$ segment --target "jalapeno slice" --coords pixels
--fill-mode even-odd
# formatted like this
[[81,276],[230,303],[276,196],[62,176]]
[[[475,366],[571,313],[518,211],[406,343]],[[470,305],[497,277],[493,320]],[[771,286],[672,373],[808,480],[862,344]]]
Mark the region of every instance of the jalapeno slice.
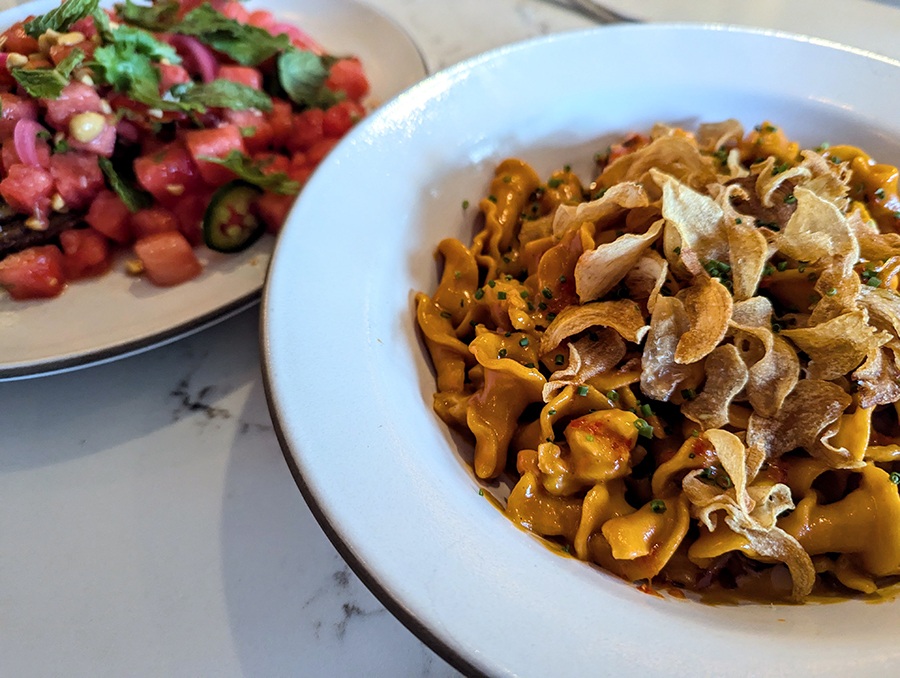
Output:
[[234,180],[223,185],[214,193],[204,215],[203,224],[204,243],[212,250],[225,253],[237,252],[245,249],[254,243],[262,234],[266,226],[255,211],[255,202],[264,192],[258,187],[243,180]]

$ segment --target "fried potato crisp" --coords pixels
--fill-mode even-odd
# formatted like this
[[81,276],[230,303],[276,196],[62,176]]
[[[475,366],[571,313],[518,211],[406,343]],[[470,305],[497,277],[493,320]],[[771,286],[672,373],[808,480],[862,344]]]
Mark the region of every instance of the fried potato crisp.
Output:
[[511,485],[504,512],[522,527],[625,579],[702,594],[706,589],[769,591],[771,600],[804,601],[814,592],[871,595],[900,579],[900,222],[899,172],[852,146],[802,147],[769,121],[747,129],[736,119],[702,124],[694,131],[661,122],[648,131],[633,133],[597,153],[594,177],[578,178],[567,166],[543,181],[526,162],[514,158],[501,163],[480,204],[480,226],[470,246],[444,240],[437,250],[444,267],[433,295],[416,294],[417,323],[435,367],[437,386],[433,407],[443,421],[470,437],[475,478]]

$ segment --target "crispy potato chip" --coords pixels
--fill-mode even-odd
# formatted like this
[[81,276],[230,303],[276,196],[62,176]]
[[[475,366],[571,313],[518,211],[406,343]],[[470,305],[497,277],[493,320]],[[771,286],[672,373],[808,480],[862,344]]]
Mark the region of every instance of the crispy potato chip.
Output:
[[591,327],[609,327],[615,329],[625,340],[638,344],[649,330],[637,304],[629,300],[594,302],[587,305],[566,307],[553,321],[542,336],[541,343],[541,353],[547,353],[561,343],[564,339]]
[[808,320],[807,326],[814,326],[833,319],[847,312],[855,311],[858,306],[857,302],[861,291],[861,281],[854,269],[855,261],[850,257],[836,256],[829,261],[821,272],[814,288],[821,298],[816,304]]
[[667,401],[676,388],[690,373],[690,369],[677,363],[674,358],[676,349],[681,337],[689,328],[689,321],[683,305],[679,299],[673,297],[659,296],[652,314],[650,326],[642,357],[641,390],[647,397],[662,401]]
[[831,320],[810,327],[786,330],[782,330],[781,334],[786,337],[810,357],[810,361],[807,367],[810,378],[829,380],[838,378],[857,368],[864,359],[878,347],[888,342],[892,338],[889,334],[877,330],[868,324],[868,313],[862,309],[843,314]]
[[667,135],[655,139],[648,145],[634,152],[618,158],[604,169],[597,182],[600,187],[608,187],[627,181],[640,183],[645,187],[651,201],[658,199],[660,194],[656,184],[650,179],[649,171],[654,168],[663,171],[692,188],[699,189],[715,181],[717,177],[713,160],[708,156],[702,155],[694,143],[683,135]]
[[787,224],[776,240],[777,248],[784,254],[799,261],[816,262],[823,258],[838,254],[849,258],[854,261],[859,258],[859,244],[846,218],[834,204],[805,188],[797,186],[794,191],[797,207]]
[[798,183],[811,177],[810,169],[800,166],[790,167],[783,171],[775,171],[774,167],[776,160],[775,156],[770,156],[759,169],[756,180],[755,187],[762,204],[766,207],[771,207],[775,205],[773,197],[786,182]]
[[764,451],[767,458],[774,459],[794,449],[801,448],[811,451],[828,425],[836,421],[853,400],[840,386],[831,382],[813,379],[803,379],[798,382],[794,389],[774,416],[768,417],[754,413],[751,417],[747,431],[747,445]]
[[796,352],[787,341],[772,332],[771,327],[772,305],[766,297],[754,297],[735,304],[733,312],[731,326],[734,330],[734,342],[739,347],[752,337],[761,344],[762,354],[747,360],[755,346],[741,352],[750,368],[746,391],[749,402],[757,413],[764,416],[773,416],[783,404],[785,398],[794,388],[799,378],[800,362]]
[[693,363],[708,355],[724,338],[732,314],[733,302],[731,294],[717,279],[706,276],[696,278],[693,285],[679,292],[677,296],[682,303],[689,323],[689,328],[679,339],[674,357],[675,362],[682,364]]
[[743,137],[744,132],[742,124],[734,118],[714,123],[706,123],[699,125],[695,134],[698,147],[702,150],[711,153],[718,151],[722,147],[737,145]]
[[647,309],[651,314],[662,287],[665,285],[668,273],[668,262],[653,249],[646,251],[631,270],[625,276],[624,283],[632,299],[639,300],[646,300]]
[[684,478],[682,486],[692,505],[692,512],[712,533],[717,527],[716,513],[723,510],[725,524],[734,532],[746,538],[751,549],[757,554],[784,562],[791,572],[793,585],[792,597],[799,599],[809,594],[815,580],[815,571],[809,556],[796,539],[776,526],[777,514],[794,507],[789,488],[782,484],[770,484],[752,485],[764,458],[760,450],[746,447],[734,434],[721,430],[713,429],[703,433],[702,437],[711,443],[723,468],[732,482],[730,487],[724,489],[715,484],[704,482],[702,469],[689,472]]
[[562,204],[558,207],[553,218],[552,232],[557,237],[561,237],[565,232],[574,228],[585,222],[595,222],[598,231],[603,229],[606,225],[628,210],[635,208],[648,206],[650,201],[644,188],[640,184],[632,182],[626,182],[609,187],[599,198],[590,201],[573,205]]
[[661,218],[643,235],[623,234],[611,243],[602,244],[594,249],[583,253],[579,258],[575,268],[576,291],[582,303],[598,299],[613,289],[637,263],[645,252],[658,237],[662,229],[664,222]]
[[719,428],[729,422],[729,407],[733,398],[741,392],[748,380],[749,372],[735,346],[730,344],[723,344],[712,351],[706,359],[705,366],[707,378],[702,391],[695,399],[689,401],[682,406],[682,414],[701,425],[705,429]]
[[891,333],[895,338],[900,338],[900,295],[888,289],[858,285],[857,289],[858,295],[858,304],[868,312],[869,324],[885,332]]
[[687,250],[696,254],[701,264],[712,259],[723,260],[727,254],[727,240],[724,234],[723,211],[713,198],[694,190],[674,177],[653,168],[650,173],[653,179],[662,188],[662,212],[667,224],[672,226],[679,234],[682,258]]
[[852,174],[847,168],[836,165],[817,152],[810,150],[804,150],[800,152],[803,159],[801,166],[810,172],[810,178],[802,183],[805,188],[833,203],[842,211],[846,211],[848,200],[847,195]]
[[878,405],[890,404],[900,401],[900,368],[895,351],[887,347],[881,347],[867,357],[866,361],[853,373],[852,377],[858,384],[859,407],[866,408]]
[[595,376],[609,371],[621,361],[626,352],[626,345],[619,333],[611,328],[603,328],[597,332],[597,339],[584,337],[569,346],[569,361],[566,368],[552,373],[543,388],[542,394],[544,402],[549,402],[556,393],[567,385],[582,385]]
[[768,242],[760,230],[741,221],[731,220],[726,228],[728,246],[733,285],[733,296],[736,301],[748,299],[755,295],[764,271],[769,254]]

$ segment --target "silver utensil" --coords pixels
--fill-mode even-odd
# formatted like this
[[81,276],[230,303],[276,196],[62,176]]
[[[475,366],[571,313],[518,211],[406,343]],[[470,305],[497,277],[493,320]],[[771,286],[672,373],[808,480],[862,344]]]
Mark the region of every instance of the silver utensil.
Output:
[[614,23],[627,23],[636,22],[637,20],[605,7],[592,0],[566,0],[556,1],[552,0],[553,4],[570,9],[599,23],[605,24]]

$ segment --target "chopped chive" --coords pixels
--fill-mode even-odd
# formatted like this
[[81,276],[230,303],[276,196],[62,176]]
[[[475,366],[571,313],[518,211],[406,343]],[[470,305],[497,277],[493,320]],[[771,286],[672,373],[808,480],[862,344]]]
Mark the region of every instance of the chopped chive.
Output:
[[498,291],[497,294],[497,298],[500,300],[505,300],[507,297],[507,293],[504,291]]
[[527,299],[529,295],[529,292],[526,290],[522,290],[520,293],[520,297],[524,299]]
[[547,182],[548,187],[552,189],[558,188],[562,183],[564,183],[562,179],[555,178],[551,179]]
[[585,436],[585,440],[588,442],[594,442],[595,440],[594,436],[592,434],[588,434]]
[[496,281],[494,280],[489,280],[487,284],[488,284],[488,286],[492,288],[495,287],[496,283]]
[[885,195],[885,192],[883,188],[878,188],[874,193],[875,197],[879,199],[884,199]]
[[635,420],[634,425],[638,432],[639,436],[646,438],[652,438],[653,434],[653,427],[651,426],[643,419],[639,418]]
[[512,181],[512,177],[508,175],[502,178],[502,181],[505,183],[509,183]]
[[649,417],[653,416],[653,412],[651,406],[648,404],[642,404],[640,407],[641,412],[644,417]]
[[607,399],[614,402],[618,400],[619,398],[619,394],[614,390],[610,390],[606,395]]
[[451,314],[449,312],[443,311],[440,313],[440,317],[445,318],[450,318],[451,316]]
[[524,366],[530,369],[533,369],[535,366],[536,365],[532,362],[527,362],[529,363],[525,363]]
[[563,365],[565,361],[564,355],[562,354],[557,354],[554,359],[555,364],[558,365]]
[[835,296],[838,290],[834,287],[832,287],[825,291],[826,296]]
[[676,246],[673,250],[673,251],[676,255],[680,255],[682,250],[680,246]]
[[565,283],[567,279],[565,275],[560,275],[558,279],[560,283]]
[[776,264],[776,269],[781,272],[785,271],[786,270],[788,266],[788,262],[786,261],[781,261]]
[[696,393],[694,389],[683,389],[681,392],[682,397],[687,400],[691,400],[696,397]]
[[507,349],[503,348],[501,348],[498,352],[498,357],[502,359],[506,357],[508,353]]
[[667,508],[665,502],[661,500],[655,499],[650,502],[650,507],[653,512],[658,514],[662,514],[666,512]]
[[468,200],[463,200],[462,203],[462,208],[465,209],[469,209],[467,208],[471,205],[470,204]]
[[876,287],[881,286],[882,280],[876,276],[873,275],[866,280],[866,285],[872,287]]
[[580,396],[587,396],[589,392],[589,387],[585,385],[580,385],[577,390],[577,394]]
[[496,196],[492,195],[489,195],[488,198],[489,201],[496,204],[497,203],[497,199]]
[[795,204],[797,201],[797,199],[792,193],[784,198],[784,203],[787,204]]
[[474,297],[477,301],[478,300],[482,299],[484,296],[484,290],[483,288],[479,288],[475,290]]
[[553,294],[551,290],[547,287],[546,286],[542,288],[541,293],[546,299],[550,299],[553,298]]
[[890,474],[890,481],[896,485],[900,485],[900,472],[895,471]]
[[555,416],[553,415],[557,414],[557,410],[553,408],[550,408],[548,411],[548,415],[551,416]]
[[527,337],[522,337],[519,341],[519,345],[523,347],[527,347],[529,344],[529,338]]

